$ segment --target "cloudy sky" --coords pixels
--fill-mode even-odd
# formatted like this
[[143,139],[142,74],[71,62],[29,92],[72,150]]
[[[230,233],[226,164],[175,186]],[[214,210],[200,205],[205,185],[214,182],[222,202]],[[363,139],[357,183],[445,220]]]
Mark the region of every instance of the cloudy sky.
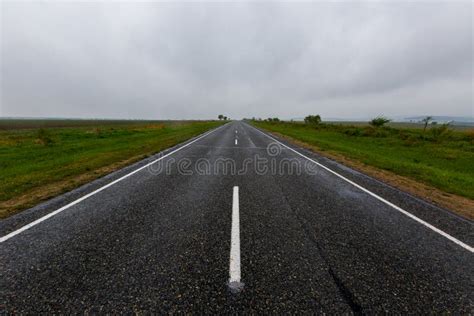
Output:
[[212,118],[221,113],[233,118],[277,116],[281,118],[295,118],[318,113],[327,118],[363,118],[378,115],[436,115],[473,116],[473,6],[471,1],[432,2],[428,1],[310,2],[157,3],[143,2],[42,1],[26,2],[1,1],[1,93],[0,116],[175,119]]

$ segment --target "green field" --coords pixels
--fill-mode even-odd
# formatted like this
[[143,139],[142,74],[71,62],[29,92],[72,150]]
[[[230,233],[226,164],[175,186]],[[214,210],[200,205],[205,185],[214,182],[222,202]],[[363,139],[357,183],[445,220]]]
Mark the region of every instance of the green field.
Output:
[[312,126],[303,123],[252,121],[254,125],[272,132],[276,132],[317,147],[322,150],[337,153],[372,166],[411,178],[447,192],[474,199],[474,130],[445,130],[430,128],[425,131],[419,128],[406,128],[384,127],[376,128],[369,126],[334,124],[323,124]]
[[0,120],[0,218],[5,217],[65,191],[104,175],[114,170],[184,141],[222,124],[216,121],[184,121],[180,122],[164,121],[97,121],[75,120]]

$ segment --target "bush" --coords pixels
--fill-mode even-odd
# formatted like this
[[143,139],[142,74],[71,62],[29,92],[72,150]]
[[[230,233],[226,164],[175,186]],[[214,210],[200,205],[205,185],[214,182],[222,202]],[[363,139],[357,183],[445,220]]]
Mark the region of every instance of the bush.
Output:
[[387,137],[390,135],[390,131],[383,129],[385,130],[383,130],[370,126],[363,128],[362,136],[369,137]]
[[362,133],[360,129],[355,127],[354,128],[350,128],[343,130],[344,134],[351,136],[361,136]]
[[103,133],[101,129],[97,127],[98,128],[94,128],[93,131],[93,133],[99,138],[104,138],[104,137]]
[[41,129],[38,130],[37,137],[37,141],[41,144],[45,146],[47,146],[52,145],[54,141],[53,140],[46,129],[41,128]]
[[402,140],[408,140],[411,136],[411,135],[407,133],[402,130],[400,130],[399,133],[398,137]]
[[439,126],[431,128],[430,130],[433,140],[438,141],[444,138],[450,134],[449,125],[450,124],[443,124]]
[[391,121],[391,120],[382,116],[380,116],[373,119],[369,122],[369,124],[375,127],[381,127],[385,125],[387,123]]
[[474,129],[471,129],[467,131],[465,135],[466,140],[471,141],[469,142],[474,142]]
[[373,126],[367,126],[369,127],[365,127],[362,134],[364,136],[370,137],[375,136],[376,132],[375,128],[371,127]]
[[305,117],[304,121],[306,124],[317,125],[321,123],[321,119],[320,115],[307,115],[309,116]]
[[407,138],[403,139],[403,145],[408,147],[412,146],[416,146],[420,145],[420,139],[418,137],[411,135],[410,134]]

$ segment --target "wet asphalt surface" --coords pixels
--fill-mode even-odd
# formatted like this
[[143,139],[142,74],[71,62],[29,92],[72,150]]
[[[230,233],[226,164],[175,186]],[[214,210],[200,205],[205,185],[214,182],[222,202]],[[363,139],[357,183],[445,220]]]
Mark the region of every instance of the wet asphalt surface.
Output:
[[[161,160],[158,166],[146,168],[10,239],[0,244],[1,313],[134,313],[145,312],[178,313],[443,313],[474,314],[474,257],[472,253],[292,152],[275,144],[262,133],[242,122],[231,122],[203,138]],[[296,149],[469,245],[474,245],[474,223],[304,149]],[[146,160],[0,222],[0,236],[4,235],[161,156],[157,155]],[[241,258],[243,290],[235,295],[228,290],[230,240],[233,186],[239,186]]]

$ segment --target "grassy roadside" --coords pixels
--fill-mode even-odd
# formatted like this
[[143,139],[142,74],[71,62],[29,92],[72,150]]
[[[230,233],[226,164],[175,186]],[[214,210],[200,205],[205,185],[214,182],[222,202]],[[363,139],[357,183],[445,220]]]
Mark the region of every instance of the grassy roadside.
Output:
[[322,124],[318,126],[311,126],[299,123],[254,121],[254,125],[285,137],[290,140],[373,176],[458,213],[469,218],[474,219],[474,150],[474,132],[468,130],[460,131],[449,131],[439,135],[432,131],[427,130],[400,128],[376,128],[365,126]]
[[0,134],[0,218],[4,218],[52,197],[67,191],[143,158],[177,144],[222,124],[221,122],[211,121],[153,122],[119,122],[113,123],[96,121],[94,125],[88,120],[69,127],[54,127],[26,129],[16,129],[12,121]]

